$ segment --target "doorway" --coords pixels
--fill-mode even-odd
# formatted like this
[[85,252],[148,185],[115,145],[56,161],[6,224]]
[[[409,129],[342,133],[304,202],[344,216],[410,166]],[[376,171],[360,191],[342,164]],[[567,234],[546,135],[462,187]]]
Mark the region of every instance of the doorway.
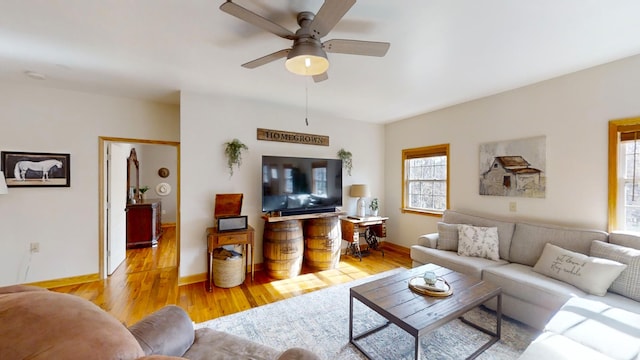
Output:
[[[161,201],[166,203],[170,214],[166,214],[167,210],[163,209],[162,212],[176,222],[167,221],[164,217],[162,223],[167,229],[175,248],[171,253],[175,258],[170,262],[178,268],[180,256],[180,241],[179,237],[180,219],[179,211],[180,205],[180,168],[179,164],[180,150],[180,142],[174,142],[124,138],[99,137],[99,195],[100,199],[99,244],[99,274],[101,279],[105,279],[120,263],[110,264],[109,259],[111,251],[110,236],[110,231],[118,231],[118,226],[110,223],[113,213],[124,213],[125,209],[120,205],[115,207],[111,206],[110,192],[117,191],[112,186],[112,178],[114,174],[110,173],[109,158],[108,154],[110,148],[124,145],[132,148],[136,147],[147,154],[146,169],[144,160],[141,160],[141,168],[146,170],[145,185],[149,185],[149,190],[146,196],[159,197]],[[157,248],[127,251],[127,256],[133,253],[137,255],[160,251],[167,248],[159,246]],[[126,193],[126,186],[120,186],[121,181],[117,181],[118,194],[121,192]],[[170,183],[173,190],[166,194],[166,185]],[[167,168],[171,169],[167,175]],[[161,184],[162,189],[157,191]],[[120,217],[115,215],[114,220]],[[148,155],[156,152],[156,155]]]

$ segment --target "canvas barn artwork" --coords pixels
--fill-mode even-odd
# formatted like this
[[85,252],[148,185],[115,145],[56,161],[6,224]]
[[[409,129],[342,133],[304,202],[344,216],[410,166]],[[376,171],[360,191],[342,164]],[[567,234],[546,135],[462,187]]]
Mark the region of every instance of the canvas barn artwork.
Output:
[[64,154],[44,153],[22,152],[13,152],[3,151],[1,154],[2,166],[8,187],[70,187],[70,154]]
[[530,138],[507,141],[480,144],[480,164],[479,195],[539,198],[544,198],[546,193],[546,136],[539,136]]

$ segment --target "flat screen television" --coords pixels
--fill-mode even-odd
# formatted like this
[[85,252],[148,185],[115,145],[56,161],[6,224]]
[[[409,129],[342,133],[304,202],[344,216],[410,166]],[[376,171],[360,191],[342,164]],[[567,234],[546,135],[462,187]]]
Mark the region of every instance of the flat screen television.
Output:
[[262,212],[278,212],[283,216],[312,213],[331,212],[342,206],[342,160],[338,159],[307,158],[297,157],[273,156],[263,155],[262,160]]

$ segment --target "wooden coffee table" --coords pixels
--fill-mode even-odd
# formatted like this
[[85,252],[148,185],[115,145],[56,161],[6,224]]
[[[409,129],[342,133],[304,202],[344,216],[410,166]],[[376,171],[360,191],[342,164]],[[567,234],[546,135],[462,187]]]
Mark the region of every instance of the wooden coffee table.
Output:
[[[421,352],[420,337],[451,321],[459,318],[465,323],[491,336],[490,340],[467,358],[472,360],[500,339],[502,315],[501,311],[502,301],[502,295],[501,288],[488,282],[432,264],[427,264],[387,277],[360,285],[352,287],[350,292],[349,339],[367,358],[372,358],[357,341],[378,331],[393,323],[413,336],[415,341],[415,359],[419,359]],[[415,276],[421,276],[426,271],[433,271],[448,282],[453,290],[453,294],[448,297],[433,297],[416,293],[408,287],[409,280]],[[354,336],[353,331],[353,302],[354,298],[381,315],[388,320],[385,324]],[[465,313],[494,297],[497,298],[496,325],[495,332],[470,322],[462,317]]]

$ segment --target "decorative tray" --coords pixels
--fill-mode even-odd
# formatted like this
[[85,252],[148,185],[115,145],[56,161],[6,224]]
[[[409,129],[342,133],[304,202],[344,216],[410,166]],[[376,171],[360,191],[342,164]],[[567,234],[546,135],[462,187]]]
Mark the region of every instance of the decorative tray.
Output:
[[446,280],[442,278],[437,278],[435,285],[430,285],[426,283],[423,276],[415,276],[409,280],[409,288],[414,291],[420,294],[435,297],[445,297],[450,296],[453,292],[453,290]]

